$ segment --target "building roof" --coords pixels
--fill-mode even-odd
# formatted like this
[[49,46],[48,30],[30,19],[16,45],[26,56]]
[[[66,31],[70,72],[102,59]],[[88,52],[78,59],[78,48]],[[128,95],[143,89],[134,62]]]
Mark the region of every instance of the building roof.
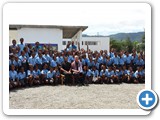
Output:
[[63,38],[68,39],[66,38],[71,38],[80,30],[84,31],[84,30],[88,28],[88,26],[65,26],[51,25],[9,25],[9,30],[16,30],[22,28],[56,28],[64,30],[63,31]]

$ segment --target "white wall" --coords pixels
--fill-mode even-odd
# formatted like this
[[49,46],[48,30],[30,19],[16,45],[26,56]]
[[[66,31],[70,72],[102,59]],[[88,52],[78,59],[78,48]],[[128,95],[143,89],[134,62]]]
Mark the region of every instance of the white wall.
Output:
[[51,28],[22,28],[18,30],[18,41],[20,38],[24,38],[24,42],[27,43],[35,43],[37,41],[41,43],[47,43],[58,44],[58,50],[61,50],[62,48],[62,38],[63,34],[61,29]]
[[18,43],[19,38],[18,40],[18,35],[17,30],[9,30],[9,45],[12,45],[12,40],[15,39]]
[[83,49],[87,50],[87,45],[84,44],[84,42],[83,42],[83,46],[82,43],[82,41],[92,41],[97,41],[98,43],[98,45],[89,45],[89,49],[91,49],[93,51],[98,50],[96,51],[105,50],[109,51],[110,43],[110,38],[108,37],[82,37],[82,39],[80,43],[80,48],[85,48]]

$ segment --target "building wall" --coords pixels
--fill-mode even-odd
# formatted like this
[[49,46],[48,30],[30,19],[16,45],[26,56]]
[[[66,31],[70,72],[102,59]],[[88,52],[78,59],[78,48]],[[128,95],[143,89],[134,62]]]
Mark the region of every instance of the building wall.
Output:
[[[110,38],[108,37],[82,37],[82,39],[80,43],[80,48],[82,48],[86,50],[87,50],[87,42],[89,45],[88,44],[89,48],[90,49],[93,51],[98,50],[96,51],[105,50],[109,51],[110,47]],[[65,44],[61,45],[64,47],[62,47],[63,49],[66,48],[66,44],[69,43],[67,42],[72,40],[70,39],[63,39],[64,42],[65,40]],[[75,45],[77,45],[76,42]]]
[[61,50],[62,48],[62,38],[63,34],[61,29],[51,28],[22,28],[17,30],[18,34],[18,39],[23,38],[24,38],[24,42],[27,43],[35,43],[37,41],[41,43],[45,43],[50,44],[50,43],[54,44],[58,44],[58,50]]
[[81,48],[85,48],[83,49],[87,50],[87,45],[86,45],[88,41],[89,46],[88,44],[89,48],[90,49],[93,51],[98,50],[96,51],[105,50],[109,51],[110,43],[110,38],[108,37],[82,37],[82,39],[80,43]]
[[12,45],[12,40],[15,39],[18,43],[18,34],[17,30],[9,30],[9,45]]

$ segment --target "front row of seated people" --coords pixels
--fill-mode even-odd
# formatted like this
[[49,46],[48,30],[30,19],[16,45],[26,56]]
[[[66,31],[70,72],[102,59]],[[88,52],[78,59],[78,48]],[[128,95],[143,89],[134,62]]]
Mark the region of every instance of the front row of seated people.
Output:
[[[75,56],[74,60],[72,63],[68,62],[68,57],[64,57],[64,62],[60,67],[56,66],[54,67],[47,64],[42,65],[44,66],[40,66],[37,64],[34,66],[29,64],[29,68],[25,73],[25,69],[24,66],[21,67],[18,73],[13,63],[10,67],[9,76],[9,88],[11,89],[16,88],[29,86],[50,85],[60,85],[58,84],[64,85],[62,84],[71,85],[84,85],[88,86],[88,84],[111,84],[116,83],[114,84],[119,84],[123,82],[128,83],[144,83],[145,81],[145,71],[144,66],[138,66],[134,73],[132,66],[126,67],[125,65],[123,66],[106,66],[102,64],[101,66],[101,70],[100,71],[96,69],[96,66],[92,66],[90,70],[87,65],[83,65],[83,67],[80,61],[78,56]],[[40,68],[44,68],[42,70],[38,69]]]

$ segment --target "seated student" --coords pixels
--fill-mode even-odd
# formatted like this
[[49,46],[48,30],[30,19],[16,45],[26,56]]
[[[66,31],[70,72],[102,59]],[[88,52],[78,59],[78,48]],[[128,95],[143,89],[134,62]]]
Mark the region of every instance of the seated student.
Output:
[[11,68],[11,70],[9,72],[9,87],[10,89],[15,88],[19,86],[19,82],[17,72],[15,71],[15,67],[12,63]]
[[[71,63],[68,62],[68,57],[66,57],[65,56],[64,61],[61,68],[62,74],[65,75],[65,83],[66,85],[70,85],[73,84],[72,78],[71,67]],[[63,81],[61,83],[63,86]]]
[[140,67],[144,65],[144,62],[140,55],[139,54],[137,61],[136,59],[136,64],[135,62],[136,67]]
[[126,66],[123,66],[123,71],[122,82],[126,82],[128,78],[128,73],[127,75],[128,69],[127,71]]
[[27,83],[31,88],[33,86],[34,80],[34,76],[33,65],[29,65],[29,70],[27,72]]
[[55,67],[54,72],[55,77],[54,75],[55,78],[54,83],[56,86],[58,83],[62,83],[61,79],[62,81],[61,77],[58,67]]
[[113,76],[112,76],[114,84],[115,83],[120,83],[119,76],[119,70],[115,68],[117,67],[115,66],[114,65],[112,72],[113,72]]
[[12,52],[9,57],[9,68],[11,71],[11,65],[14,65],[15,61],[15,57]]
[[122,83],[123,75],[124,71],[123,71],[122,67],[119,67],[119,72],[118,76],[120,83]]
[[54,81],[55,81],[54,78],[55,72],[54,72],[52,67],[49,68],[51,69],[47,72],[47,76],[46,83],[53,85]]
[[93,79],[92,75],[91,70],[87,68],[89,67],[85,65],[84,67],[83,65],[83,74],[86,85],[93,83],[92,82],[92,77]]
[[[116,80],[118,78],[116,78],[116,75],[114,76],[114,71],[112,70],[112,67],[108,67],[108,71],[107,71],[107,81],[105,83],[114,83],[114,79]],[[116,82],[118,82],[116,81]]]
[[107,65],[107,58],[106,54],[103,54],[102,59],[102,63],[103,65]]
[[25,87],[26,85],[26,72],[25,72],[23,67],[21,67],[20,72],[18,74],[18,79],[20,83],[21,88],[22,87]]
[[145,70],[143,65],[140,69],[140,81],[141,83],[145,83]]
[[68,53],[69,57],[68,55],[68,62],[72,63],[74,60],[73,56],[70,50]]
[[134,83],[138,83],[142,82],[141,75],[140,71],[141,73],[140,68],[141,67],[137,67],[137,69],[135,73],[134,74]]
[[35,68],[33,72],[34,73],[33,76],[34,74],[34,79],[37,84],[38,85],[42,84],[41,77],[41,72],[38,68],[38,65],[36,63]]
[[47,84],[47,80],[46,82],[48,70],[47,68],[47,64],[44,64],[43,69],[41,72],[41,80],[42,84]]
[[128,77],[126,82],[129,83],[134,83],[134,72],[132,68],[133,67],[129,67],[128,71],[127,72]]
[[100,81],[99,72],[96,68],[96,66],[93,66],[91,71],[92,73],[92,78],[93,76],[92,82],[96,84],[100,84]]
[[23,50],[24,50],[26,58],[28,59],[29,58],[29,54],[28,47],[26,45]]
[[100,82],[101,80],[100,84],[107,83],[108,83],[107,75],[108,71],[108,69],[106,69],[106,68],[103,64],[102,66],[102,70],[100,72]]

